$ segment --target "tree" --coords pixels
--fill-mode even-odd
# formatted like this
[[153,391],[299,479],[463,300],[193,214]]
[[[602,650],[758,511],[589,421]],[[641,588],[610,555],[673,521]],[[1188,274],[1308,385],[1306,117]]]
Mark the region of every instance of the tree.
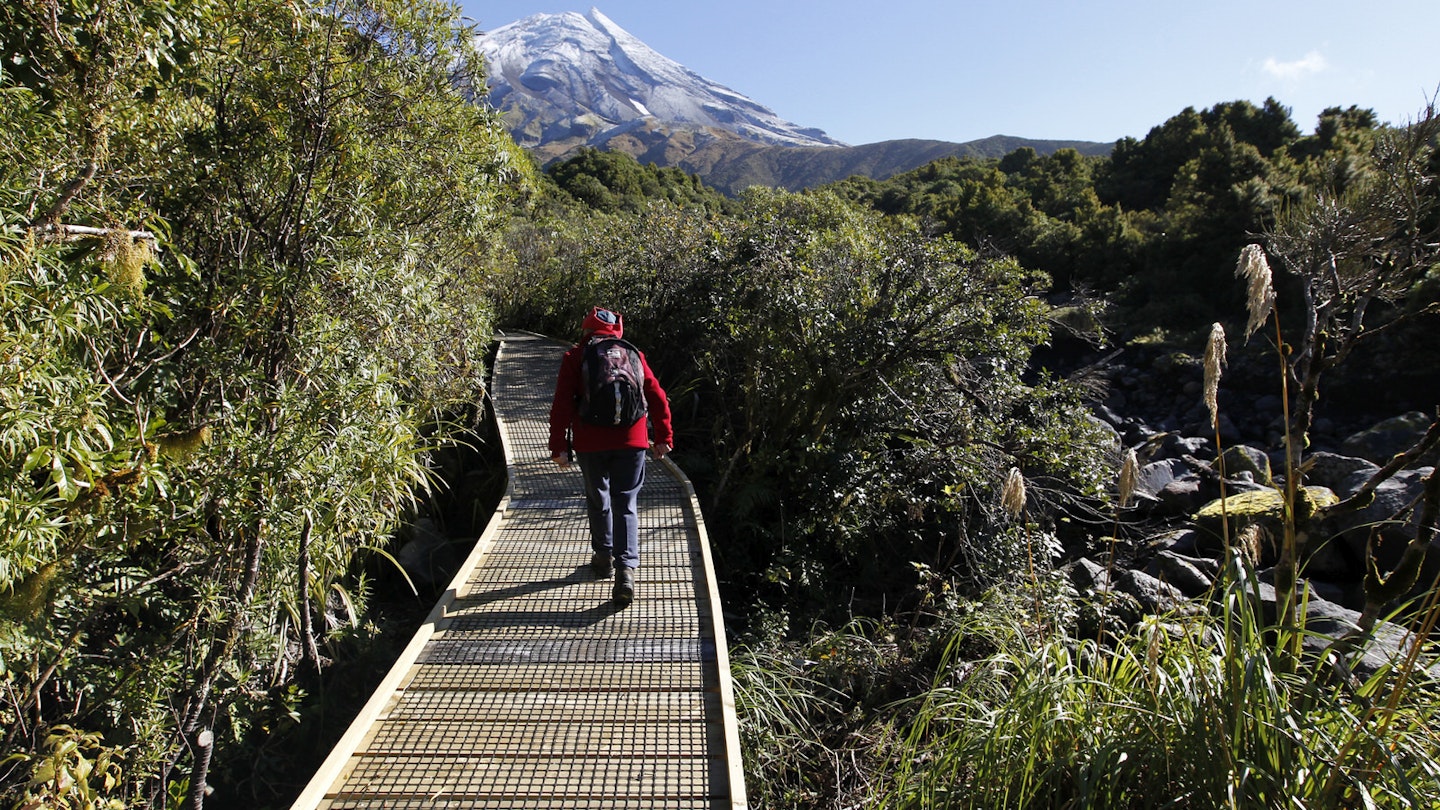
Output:
[[[1440,142],[1440,121],[1432,105],[1416,123],[1380,133],[1359,172],[1346,154],[1332,163],[1332,182],[1286,212],[1260,237],[1265,251],[1298,284],[1300,322],[1290,343],[1285,341],[1279,312],[1263,291],[1270,286],[1268,263],[1256,245],[1246,249],[1239,266],[1251,283],[1249,333],[1257,330],[1266,315],[1272,318],[1288,403],[1285,446],[1287,525],[1276,587],[1295,610],[1294,584],[1325,519],[1365,507],[1380,484],[1440,443],[1440,421],[1436,421],[1419,444],[1385,464],[1355,495],[1329,507],[1309,504],[1300,495],[1304,474],[1304,455],[1324,380],[1362,345],[1379,339],[1408,320],[1436,317],[1440,305],[1381,310],[1384,305],[1399,303],[1436,264],[1440,242],[1435,152]],[[1381,571],[1375,559],[1367,560],[1365,627],[1374,623],[1384,607],[1415,585],[1440,512],[1440,480],[1430,473],[1421,502],[1410,508],[1420,510],[1419,529],[1392,572]]]
[[[212,773],[246,774],[254,759],[233,743],[218,742],[211,772],[208,741],[244,740],[252,728],[300,710],[294,675],[321,667],[358,628],[368,590],[364,565],[435,482],[427,450],[460,439],[480,397],[490,313],[476,294],[499,203],[530,169],[497,122],[465,97],[484,80],[471,36],[446,3],[392,1],[312,4],[257,0],[228,4],[107,1],[7,7],[6,49],[24,53],[26,85],[3,87],[7,154],[19,158],[0,169],[0,261],[4,261],[7,370],[0,377],[0,457],[8,487],[0,495],[0,632],[8,751],[39,753],[48,729],[64,724],[99,732],[106,749],[126,749],[120,796],[153,806],[187,793],[197,807]],[[3,778],[11,798],[46,790],[22,769],[31,760],[9,760]],[[106,236],[70,243],[70,225],[85,225]],[[77,151],[66,142],[76,126],[89,127]]]

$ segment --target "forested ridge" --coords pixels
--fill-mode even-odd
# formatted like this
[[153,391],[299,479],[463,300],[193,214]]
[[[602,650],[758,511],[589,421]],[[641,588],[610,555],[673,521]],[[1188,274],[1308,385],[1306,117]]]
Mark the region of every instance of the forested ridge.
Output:
[[[402,541],[420,523],[463,543],[497,470],[484,402],[485,361],[496,327],[571,337],[590,304],[617,307],[673,399],[677,460],[698,485],[721,579],[755,807],[1434,806],[1440,799],[1430,648],[1374,669],[1358,659],[1388,617],[1427,640],[1435,622],[1436,445],[1437,121],[1432,108],[1394,126],[1359,108],[1326,110],[1307,135],[1275,99],[1185,110],[1101,158],[1021,149],[998,160],[948,158],[882,182],[856,178],[798,194],[757,187],[727,198],[682,172],[591,149],[542,169],[516,148],[492,114],[472,102],[485,77],[469,32],[445,3],[260,0],[58,0],[0,8],[0,274],[0,465],[0,700],[3,802],[18,807],[285,807],[355,707],[346,687],[384,671],[392,601],[424,605],[425,587],[396,572]],[[1334,520],[1369,507],[1387,481],[1409,475],[1416,485],[1354,586],[1360,632],[1317,652],[1306,629],[1307,570]],[[1097,559],[1110,574],[1145,556],[1156,531],[1201,526],[1212,541],[1205,595],[1155,609],[1109,587],[1081,592],[1073,564]],[[1432,423],[1348,495],[1328,501],[1308,487],[1327,425],[1420,409]],[[1179,442],[1219,488],[1219,522],[1137,506],[1137,471],[1147,455]],[[1171,375],[1188,409],[1175,424],[1135,441],[1098,416],[1116,406],[1114,365],[1128,362]],[[1226,488],[1253,484],[1280,504],[1270,519],[1237,519]],[[1227,415],[1242,385],[1278,392],[1273,413]]]

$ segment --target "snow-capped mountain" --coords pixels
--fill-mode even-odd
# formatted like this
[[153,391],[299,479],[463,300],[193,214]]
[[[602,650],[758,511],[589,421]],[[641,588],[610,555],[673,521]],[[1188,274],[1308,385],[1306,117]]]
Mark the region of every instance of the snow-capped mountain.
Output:
[[505,113],[509,129],[519,144],[554,156],[582,145],[603,145],[621,133],[681,129],[725,138],[727,133],[758,144],[778,146],[844,146],[818,129],[801,127],[783,119],[764,106],[735,91],[707,79],[660,54],[604,16],[597,8],[585,13],[537,14],[479,35],[478,43],[487,60],[490,104]]
[[1085,154],[1107,154],[1110,145],[1068,141],[1038,141],[998,136],[964,144],[910,139],[847,147],[818,129],[796,126],[750,98],[707,79],[661,55],[593,8],[587,13],[537,14],[480,35],[476,40],[487,61],[488,103],[503,112],[510,135],[544,165],[586,146],[627,153],[644,163],[677,167],[733,197],[751,184],[797,190],[860,175],[880,180],[946,156],[998,157],[1024,145],[1046,155],[1059,148],[1074,148]]

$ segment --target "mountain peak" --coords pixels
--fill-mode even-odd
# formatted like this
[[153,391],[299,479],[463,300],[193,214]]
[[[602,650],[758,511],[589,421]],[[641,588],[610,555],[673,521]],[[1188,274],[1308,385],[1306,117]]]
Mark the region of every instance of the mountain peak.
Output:
[[532,148],[548,145],[555,154],[580,146],[601,144],[614,135],[643,125],[727,133],[759,144],[797,146],[842,146],[822,131],[787,122],[766,107],[663,56],[605,16],[597,7],[585,13],[536,14],[481,35],[477,41],[487,60],[491,104],[503,112],[516,142]]

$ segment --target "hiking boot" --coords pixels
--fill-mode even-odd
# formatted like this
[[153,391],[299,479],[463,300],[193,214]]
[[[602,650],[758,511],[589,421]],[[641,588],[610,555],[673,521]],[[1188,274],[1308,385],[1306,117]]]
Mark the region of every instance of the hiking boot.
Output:
[[603,579],[611,577],[613,567],[613,562],[610,554],[605,552],[596,552],[592,555],[591,566],[592,570],[596,577]]
[[633,569],[622,567],[618,569],[612,595],[614,603],[621,608],[627,606],[633,601],[634,593],[634,574]]

